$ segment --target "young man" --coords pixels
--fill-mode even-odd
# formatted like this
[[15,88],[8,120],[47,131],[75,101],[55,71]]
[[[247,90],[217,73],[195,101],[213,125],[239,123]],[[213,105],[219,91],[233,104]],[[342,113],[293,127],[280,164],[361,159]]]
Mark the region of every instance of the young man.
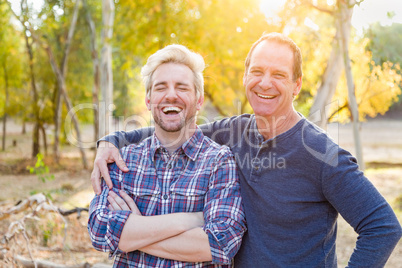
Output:
[[201,56],[180,45],[170,45],[150,56],[142,71],[147,93],[145,101],[155,120],[155,134],[139,144],[126,147],[121,150],[121,155],[130,171],[124,173],[114,164],[109,169],[113,188],[109,189],[104,183],[100,194],[91,201],[88,227],[92,243],[96,249],[106,251],[116,256],[114,267],[230,267],[232,259],[239,249],[246,228],[234,158],[228,147],[219,145],[203,135],[201,131],[196,125],[196,115],[203,102],[203,78],[202,74],[205,64]]
[[[380,267],[384,265],[401,236],[401,227],[390,206],[359,169],[355,158],[336,144],[327,134],[296,112],[293,106],[293,99],[299,93],[302,83],[302,59],[300,50],[292,40],[281,34],[272,33],[264,35],[254,43],[247,57],[243,81],[247,97],[254,111],[253,115],[245,114],[221,120],[201,127],[204,133],[220,144],[227,144],[234,154],[238,168],[242,195],[246,214],[248,231],[244,236],[242,246],[235,258],[235,267],[337,267],[337,262],[335,246],[338,212],[352,226],[359,235],[355,249],[349,260],[348,267]],[[104,142],[98,152],[91,180],[95,190],[99,188],[99,175],[100,171],[107,182],[107,176],[105,171],[107,161],[116,161],[123,170],[124,166],[119,161],[117,148],[105,147]],[[116,133],[103,139],[117,146],[137,142],[145,132],[138,129],[137,131]]]

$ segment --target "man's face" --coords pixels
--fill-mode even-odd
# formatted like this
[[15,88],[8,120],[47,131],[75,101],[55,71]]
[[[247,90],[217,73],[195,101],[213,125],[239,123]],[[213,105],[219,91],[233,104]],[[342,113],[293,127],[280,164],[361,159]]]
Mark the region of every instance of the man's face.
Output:
[[195,118],[197,111],[201,108],[203,101],[203,97],[197,98],[194,83],[194,76],[190,68],[182,64],[170,63],[166,63],[159,66],[154,72],[152,76],[152,81],[150,94],[150,98],[146,97],[146,104],[149,110],[151,111],[157,128],[167,132],[178,132],[187,124],[191,127],[195,127]]
[[284,116],[288,116],[293,110],[293,97],[299,93],[301,86],[301,77],[295,81],[293,79],[293,51],[286,45],[271,41],[261,41],[255,48],[252,54],[248,70],[243,79],[243,83],[246,90],[246,94],[250,104],[252,107],[256,116],[277,120]]

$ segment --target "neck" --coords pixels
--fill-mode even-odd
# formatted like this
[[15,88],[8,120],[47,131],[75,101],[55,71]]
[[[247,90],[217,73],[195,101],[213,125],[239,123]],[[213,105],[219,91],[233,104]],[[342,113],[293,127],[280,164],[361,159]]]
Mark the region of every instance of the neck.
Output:
[[155,127],[155,133],[159,140],[162,146],[168,151],[170,155],[185,143],[195,132],[196,128],[196,124],[195,123],[192,125],[187,125],[180,130],[181,131],[173,132],[169,132],[165,131],[162,129],[157,125]]
[[272,115],[274,116],[264,117],[256,115],[256,120],[257,126],[259,133],[263,136],[265,140],[271,139],[287,131],[297,124],[301,119],[300,115],[293,109],[286,114],[278,116]]

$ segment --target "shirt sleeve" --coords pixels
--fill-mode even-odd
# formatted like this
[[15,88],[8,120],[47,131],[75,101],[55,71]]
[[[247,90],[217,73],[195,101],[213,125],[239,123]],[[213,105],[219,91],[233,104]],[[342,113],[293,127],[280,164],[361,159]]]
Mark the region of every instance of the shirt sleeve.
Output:
[[114,132],[108,135],[103,137],[97,141],[97,145],[98,147],[100,141],[106,141],[111,143],[115,146],[120,149],[128,145],[138,143],[154,134],[154,127],[144,127],[146,128],[141,128],[133,130],[128,132],[124,131],[120,131]]
[[348,267],[383,267],[388,259],[394,248],[400,239],[402,230],[397,218],[390,206],[377,190],[358,168],[355,158],[346,151],[334,147],[331,153],[322,172],[322,185],[324,194],[328,200],[343,217],[353,228],[359,234],[354,251],[348,263]]
[[[109,211],[108,207],[109,203],[107,199],[109,189],[106,184],[102,181],[102,193],[94,197],[90,204],[89,211],[88,230],[93,247],[99,251],[110,252],[110,257],[122,253],[118,248],[120,237],[125,223],[132,211]],[[119,195],[118,191],[121,189],[121,183],[122,173],[115,163],[109,167],[109,171],[113,184],[113,191]]]
[[245,216],[240,193],[240,189],[235,161],[232,152],[226,147],[219,153],[214,162],[213,173],[211,177],[208,191],[206,195],[204,213],[205,224],[203,230],[207,233],[211,250],[212,262],[218,264],[230,264],[233,258],[239,249],[241,244],[243,234],[246,230]]

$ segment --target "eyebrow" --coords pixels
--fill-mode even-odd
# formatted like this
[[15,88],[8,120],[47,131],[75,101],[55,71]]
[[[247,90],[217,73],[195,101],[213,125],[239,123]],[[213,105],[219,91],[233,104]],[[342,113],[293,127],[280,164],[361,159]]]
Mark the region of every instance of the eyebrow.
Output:
[[[176,85],[174,86],[190,86],[189,84],[180,82],[178,82],[174,84]],[[166,85],[167,83],[166,81],[163,81],[159,82],[155,84],[154,83],[154,87],[156,87],[160,85]]]

